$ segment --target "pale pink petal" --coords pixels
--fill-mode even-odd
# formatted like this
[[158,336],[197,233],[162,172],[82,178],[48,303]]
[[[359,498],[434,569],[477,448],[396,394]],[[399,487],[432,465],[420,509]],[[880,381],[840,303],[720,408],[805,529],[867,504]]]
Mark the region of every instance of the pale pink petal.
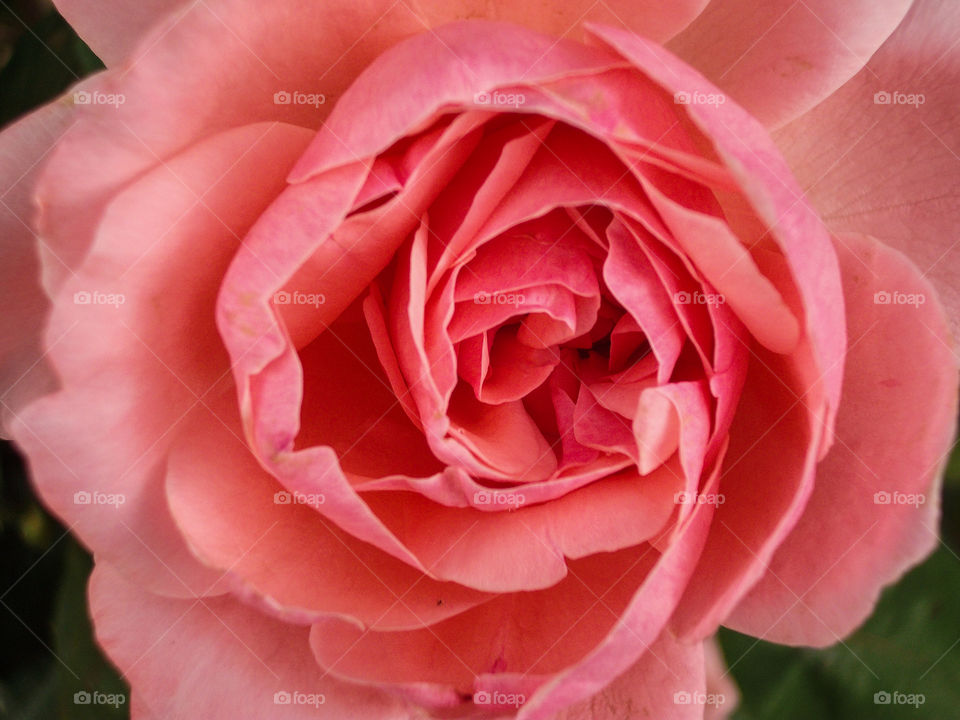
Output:
[[462,0],[452,3],[441,0],[420,0],[416,4],[431,27],[454,20],[487,19],[519,24],[538,31],[579,40],[584,22],[601,22],[619,26],[663,42],[679,32],[701,12],[710,0],[676,0],[667,6],[657,0],[608,0],[598,3],[591,0],[569,0],[561,4],[540,2],[519,3],[508,0]]
[[35,211],[31,201],[33,189],[50,147],[69,126],[72,116],[68,102],[58,101],[43,107],[4,129],[0,136],[0,282],[5,310],[0,317],[0,435],[6,436],[10,414],[53,387],[55,382],[48,363],[42,356],[44,352],[42,334],[51,304],[41,288],[37,238],[33,230]]
[[713,0],[706,10],[682,33],[670,43],[670,47],[769,127],[780,125],[800,115],[828,97],[864,67],[869,59],[895,29],[909,9],[912,0],[890,0],[880,3],[869,0],[804,0],[769,0],[759,3],[748,0]]
[[109,68],[126,61],[151,27],[167,16],[176,18],[188,4],[185,0],[54,0],[58,10],[82,38]]
[[[370,632],[336,618],[322,620],[312,627],[311,644],[319,664],[336,676],[368,683],[397,685],[405,694],[419,686],[433,684],[436,694],[450,702],[458,695],[467,702],[477,689],[509,691],[519,678],[526,677],[527,698],[553,674],[580,660],[619,623],[618,618],[659,555],[647,545],[572,562],[570,575],[550,588],[522,594],[503,594],[485,604],[425,629],[396,632]],[[464,637],[486,639],[482,642],[463,642]]]
[[597,553],[611,552],[639,544],[658,536],[673,513],[675,495],[684,485],[678,465],[667,465],[641,479],[634,471],[626,471],[576,490],[548,503],[527,506],[523,492],[503,494],[493,490],[477,490],[474,508],[452,508],[441,506],[414,494],[366,493],[365,499],[387,526],[416,554],[431,575],[489,592],[509,592],[544,589],[563,579],[567,573],[566,558],[580,558]]
[[866,69],[819,106],[774,135],[814,205],[819,209],[830,228],[839,232],[866,233],[906,253],[932,281],[947,308],[954,337],[960,336],[960,255],[957,230],[960,225],[960,125],[957,121],[957,85],[960,80],[960,52],[956,30],[960,22],[960,4],[947,0],[916,0],[906,20],[871,60]]
[[[165,507],[162,484],[165,461],[175,427],[190,407],[203,406],[203,398],[227,375],[230,366],[213,321],[217,287],[242,235],[283,183],[284,174],[310,134],[301,128],[267,124],[238,128],[209,138],[131,185],[107,208],[91,254],[60,290],[46,335],[50,360],[63,386],[61,391],[38,400],[20,412],[12,435],[29,456],[31,473],[44,499],[88,547],[146,588],[167,594],[188,595],[209,591],[217,577],[190,556]],[[99,502],[94,492],[116,497],[117,503]]]
[[322,494],[291,494],[259,466],[243,442],[235,407],[231,410],[232,396],[217,405],[217,419],[205,410],[192,412],[178,436],[168,464],[166,491],[172,515],[194,553],[205,563],[226,575],[232,588],[255,604],[293,623],[311,622],[324,615],[334,615],[372,627],[389,629],[419,627],[439,621],[484,602],[489,596],[449,583],[437,582],[409,565],[349,536],[315,510],[329,500]]
[[[176,600],[152,595],[124,578],[105,562],[97,562],[89,586],[90,610],[98,642],[134,688],[135,707],[164,720],[193,720],[199,717],[215,720],[255,720],[282,715],[297,720],[351,717],[366,720],[408,720],[411,710],[384,693],[343,683],[323,674],[311,656],[306,627],[283,623],[259,613],[230,597]],[[301,693],[314,698],[285,703],[281,693]]]
[[651,645],[637,662],[590,699],[581,701],[557,713],[550,720],[620,720],[625,717],[652,718],[659,720],[701,720],[711,707],[704,702],[706,693],[710,691],[709,684],[705,682],[705,651],[700,643],[683,644],[665,632]]
[[[815,489],[800,521],[774,555],[766,575],[724,624],[778,643],[828,646],[852,631],[869,615],[883,586],[893,582],[936,547],[941,474],[950,453],[957,412],[957,359],[950,349],[946,322],[934,291],[909,260],[870,237],[847,235],[838,238],[837,249],[843,273],[850,346],[835,445],[817,468]],[[842,522],[837,522],[837,509],[842,508]]]
[[[104,93],[118,102],[91,103],[78,108],[80,120],[52,153],[53,162],[38,190],[43,199],[42,232],[52,251],[69,266],[45,269],[47,287],[58,285],[89,247],[103,207],[123,185],[197,141],[231,127],[263,121],[280,121],[311,128],[319,127],[336,100],[364,66],[395,41],[423,29],[423,24],[406,4],[375,0],[337,3],[296,0],[252,4],[245,0],[209,0],[182,3],[182,12],[171,13],[139,38],[125,66],[89,78],[73,89]],[[274,100],[277,92],[316,94],[315,103],[279,103]],[[100,21],[81,11],[75,19],[95,34]],[[144,3],[123,1],[126,12],[147,18],[136,8]],[[104,3],[84,2],[82,8],[97,5],[97,18]],[[111,41],[124,46],[128,31]],[[304,48],[311,48],[308,60],[304,56]]]
[[[598,693],[614,678],[629,669],[657,639],[664,627],[694,569],[695,561],[700,554],[714,513],[711,505],[701,504],[683,521],[675,526],[670,535],[666,548],[633,596],[606,637],[577,665],[555,675],[530,698],[518,717],[524,720],[544,720],[557,711]],[[704,492],[717,492],[718,467],[704,483]]]
[[704,640],[703,647],[706,687],[705,691],[708,695],[712,695],[719,701],[705,705],[703,720],[725,720],[736,710],[740,699],[739,692],[722,653],[720,645],[716,638]]

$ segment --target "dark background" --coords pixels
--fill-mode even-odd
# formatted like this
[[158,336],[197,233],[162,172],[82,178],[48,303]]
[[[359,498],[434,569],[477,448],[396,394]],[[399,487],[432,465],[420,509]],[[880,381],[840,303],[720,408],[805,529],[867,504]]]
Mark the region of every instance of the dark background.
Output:
[[[781,647],[725,630],[721,634],[723,649],[743,697],[735,720],[872,720],[876,718],[912,718],[916,720],[960,718],[960,453],[956,452],[948,470],[944,498],[943,541],[932,556],[886,592],[871,619],[843,644],[824,650]],[[87,613],[85,587],[92,563],[89,555],[41,505],[29,485],[20,457],[8,443],[0,443],[0,717],[18,720],[129,717],[129,700],[119,708],[74,704],[75,692],[129,693],[125,684],[95,646]],[[4,125],[57,95],[82,77],[103,66],[45,0],[0,1],[0,125]],[[919,707],[874,704],[874,692],[923,693],[926,702]]]

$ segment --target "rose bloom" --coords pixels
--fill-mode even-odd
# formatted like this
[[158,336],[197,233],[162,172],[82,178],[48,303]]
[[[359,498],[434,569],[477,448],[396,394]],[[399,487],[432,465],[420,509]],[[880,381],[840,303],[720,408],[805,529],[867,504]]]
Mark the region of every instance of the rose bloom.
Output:
[[720,625],[780,643],[825,647],[851,632],[868,615],[880,592],[936,545],[939,484],[956,417],[957,373],[946,309],[956,306],[960,130],[953,117],[958,95],[960,5],[944,0],[852,0],[524,2],[64,0],[57,5],[109,67],[3,132],[3,415],[43,499],[96,556],[88,597],[99,643],[131,683],[133,718],[333,718],[496,717],[584,719],[723,717],[737,701],[711,637]]

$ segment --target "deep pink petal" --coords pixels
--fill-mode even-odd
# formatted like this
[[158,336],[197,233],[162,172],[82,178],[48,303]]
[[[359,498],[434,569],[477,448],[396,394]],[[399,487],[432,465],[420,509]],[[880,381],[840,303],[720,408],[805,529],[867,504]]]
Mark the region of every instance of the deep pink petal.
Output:
[[657,378],[660,383],[666,383],[672,374],[685,340],[684,330],[674,310],[672,301],[650,262],[645,259],[634,238],[621,225],[615,224],[607,231],[611,249],[603,267],[604,278],[611,291],[636,321],[637,325],[644,333],[659,363]]
[[[765,130],[757,121],[731,101],[717,106],[698,104],[685,105],[690,121],[702,130],[718,155],[730,169],[737,183],[786,259],[801,299],[805,316],[805,332],[810,338],[816,364],[822,373],[828,405],[828,435],[839,399],[846,337],[843,324],[842,295],[836,257],[827,231],[809,203],[805,200],[788,167]],[[709,94],[717,92],[717,88],[664,49],[639,37],[608,28],[597,27],[592,30],[599,39],[628,58],[649,77],[671,94],[682,91]]]
[[707,542],[691,581],[671,620],[672,628],[681,636],[699,640],[712,635],[737,603],[762,576],[773,553],[799,519],[812,488],[824,422],[806,405],[817,406],[817,397],[802,380],[810,363],[761,350],[753,352],[738,409],[730,430],[729,441],[717,498],[718,506]]

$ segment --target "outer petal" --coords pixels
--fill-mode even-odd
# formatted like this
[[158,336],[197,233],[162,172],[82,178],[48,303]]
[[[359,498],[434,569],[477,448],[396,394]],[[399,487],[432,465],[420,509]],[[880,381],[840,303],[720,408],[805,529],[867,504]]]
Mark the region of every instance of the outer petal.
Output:
[[104,62],[111,67],[128,58],[136,46],[152,25],[166,15],[178,12],[187,4],[185,0],[55,0],[56,7],[78,33]]
[[684,700],[706,693],[704,657],[704,649],[701,643],[684,644],[674,639],[669,633],[664,633],[647,651],[640,660],[599,693],[560,712],[550,720],[619,720],[623,718],[655,718],[659,720],[702,720],[704,710],[700,704]]
[[419,7],[431,27],[453,20],[484,19],[515,23],[545,33],[580,40],[580,26],[586,22],[600,22],[617,26],[662,42],[676,35],[701,13],[711,0],[674,0],[667,4],[659,0],[606,0],[602,3],[591,0],[567,0],[561,3],[546,0],[519,3],[512,0],[460,0],[452,3],[447,0],[420,0],[414,4]]
[[[78,114],[81,118],[53,152],[52,172],[47,172],[39,189],[43,210],[40,227],[52,251],[71,268],[86,254],[103,207],[123,185],[197,141],[230,127],[263,121],[279,121],[309,127],[319,127],[335,100],[361,69],[393,42],[424,28],[403,2],[391,5],[381,0],[361,2],[315,2],[308,0],[256,3],[245,0],[209,0],[189,3],[183,12],[170,14],[139,40],[136,61],[119,70],[92,76],[79,86],[84,90],[124,96],[121,104],[88,104]],[[275,92],[323,94],[325,102],[310,104],[276,102]],[[43,271],[47,287],[59,285],[69,270],[53,263]]]
[[[603,3],[580,0],[559,6],[549,3],[519,3],[502,0],[473,0],[451,3],[438,0],[425,0],[396,3],[383,0],[362,3],[372,11],[386,15],[397,3],[408,7],[420,16],[423,30],[452,20],[483,18],[517,23],[539,31],[561,36],[570,34],[576,36],[583,21],[592,21],[618,25],[661,41],[670,38],[687,26],[708,4],[709,0],[678,0],[665,7],[659,0],[613,0]],[[60,12],[109,67],[136,55],[136,46],[152,25],[168,15],[176,19],[194,3],[178,0],[55,0]],[[354,37],[360,43],[371,27],[348,15],[342,19],[343,26],[340,33],[345,40]],[[291,6],[294,12],[302,3],[290,0],[273,4]]]
[[[204,407],[204,398],[230,370],[213,320],[216,288],[243,233],[281,187],[285,171],[310,135],[303,128],[274,124],[238,128],[208,139],[127,188],[107,210],[89,260],[79,267],[56,298],[47,333],[50,360],[63,387],[59,392],[40,398],[18,413],[11,432],[29,459],[32,476],[45,501],[95,553],[107,558],[129,577],[158,593],[180,595],[206,591],[217,577],[194,561],[172,523],[163,498],[163,470],[174,429],[191,407]],[[76,493],[105,493],[97,498]],[[94,302],[93,292],[106,302]]]
[[912,0],[889,0],[879,3],[868,0],[803,0],[770,0],[760,3],[750,0],[714,0],[700,17],[671,43],[672,48],[769,127],[776,127],[800,115],[822,101],[863,68],[871,56],[896,28],[910,7]]
[[[97,562],[88,591],[97,640],[134,688],[135,706],[147,711],[151,717],[179,720],[206,718],[213,720],[257,720],[268,717],[288,717],[294,720],[350,717],[374,720],[407,720],[412,716],[399,702],[373,690],[348,686],[323,675],[310,654],[307,628],[282,623],[262,615],[228,597],[202,600],[174,600],[155,596],[127,582],[109,565]],[[277,702],[278,693],[317,695],[316,704]],[[135,719],[147,716],[137,712]]]
[[[581,14],[544,3],[528,10],[527,5],[510,2],[485,3],[479,8],[430,2],[374,0],[278,0],[264,4],[243,0],[208,0],[181,4],[168,0],[173,6],[142,38],[129,27],[148,27],[151,13],[130,0],[120,3],[119,20],[105,25],[96,0],[64,0],[62,6],[109,61],[137,46],[123,71],[101,74],[83,84],[84,89],[124,95],[123,105],[91,105],[84,108],[86,119],[58,149],[60,172],[49,176],[43,227],[55,251],[69,263],[86,252],[95,222],[105,202],[120,186],[198,138],[240,124],[273,119],[318,128],[339,96],[374,58],[398,41],[458,16],[481,17],[503,13],[560,34],[593,17],[665,39],[684,26],[701,10],[705,0],[678,0],[666,11],[654,0],[583,3]],[[274,93],[296,91],[324,96],[320,105],[275,102]],[[57,284],[64,277],[64,268],[45,270],[45,283]],[[161,7],[162,0],[151,0],[144,5],[155,10]],[[171,76],[188,80],[170,83]]]
[[7,128],[0,135],[0,287],[3,293],[4,312],[0,316],[0,429],[9,419],[9,414],[52,387],[53,381],[48,364],[42,360],[42,332],[50,305],[40,286],[40,273],[35,236],[32,227],[34,211],[31,198],[37,175],[51,146],[70,124],[71,114],[69,104],[58,102],[47,105]]
[[[870,234],[906,253],[933,282],[949,312],[954,335],[960,327],[960,233],[960,125],[957,121],[957,100],[960,93],[960,51],[956,29],[960,24],[960,4],[949,0],[918,0],[901,26],[861,73],[816,109],[776,133],[776,138],[808,195],[833,230]],[[913,94],[918,104],[891,104],[875,104],[875,93],[904,93],[899,99],[908,102]]]
[[[731,715],[736,709],[739,702],[739,692],[730,674],[716,638],[712,638],[704,641],[704,656],[706,679],[706,694],[717,696],[718,702],[707,704],[704,714],[704,720],[723,720]],[[722,701],[719,700],[722,695]]]
[[[957,373],[944,318],[932,288],[905,257],[867,236],[845,236],[836,243],[843,276],[851,345],[837,427],[837,441],[817,469],[815,489],[800,521],[773,557],[766,575],[740,604],[725,625],[782,644],[828,645],[852,631],[870,612],[883,586],[892,582],[936,546],[941,474],[949,453],[957,411]],[[896,304],[894,293],[915,297],[916,304]]]

